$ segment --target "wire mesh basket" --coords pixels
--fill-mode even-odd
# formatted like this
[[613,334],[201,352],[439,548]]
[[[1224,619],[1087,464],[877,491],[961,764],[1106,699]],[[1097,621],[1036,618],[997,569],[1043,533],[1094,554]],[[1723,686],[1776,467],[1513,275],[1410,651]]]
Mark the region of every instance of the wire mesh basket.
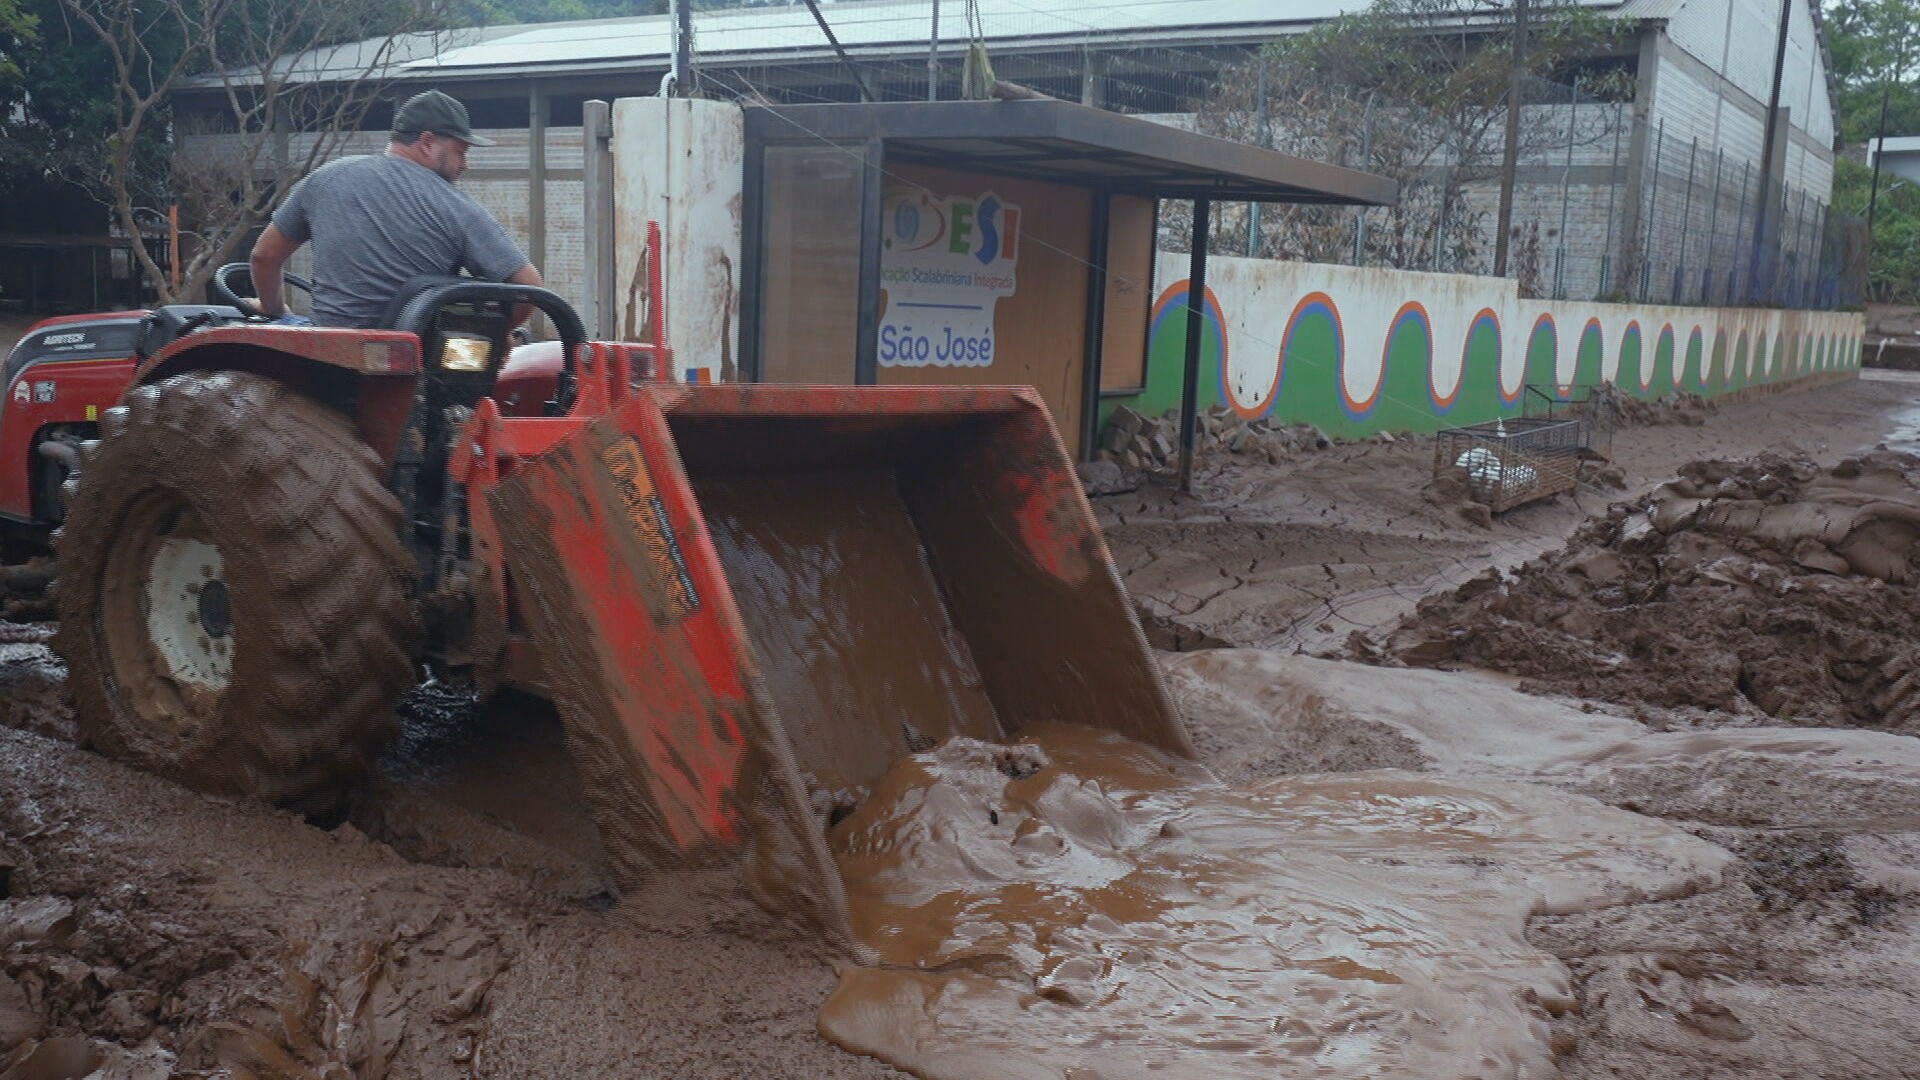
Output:
[[1569,416],[1521,416],[1439,431],[1435,441],[1435,477],[1453,473],[1463,477],[1473,498],[1497,513],[1575,488],[1581,459],[1589,455],[1589,425],[1582,419]]

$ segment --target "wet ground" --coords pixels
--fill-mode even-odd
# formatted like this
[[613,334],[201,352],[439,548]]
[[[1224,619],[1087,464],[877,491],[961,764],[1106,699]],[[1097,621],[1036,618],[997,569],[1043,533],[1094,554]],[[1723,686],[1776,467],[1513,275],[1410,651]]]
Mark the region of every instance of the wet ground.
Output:
[[726,874],[670,875],[615,903],[552,710],[515,697],[475,710],[445,689],[416,696],[382,782],[357,795],[349,822],[326,830],[279,811],[196,795],[73,747],[42,623],[0,625],[0,1075],[70,1077],[110,1064],[116,1076],[900,1076],[851,1046],[932,1076],[1378,1076],[1911,1077],[1920,999],[1920,743],[1870,723],[1791,727],[1754,714],[1716,728],[1673,706],[1525,693],[1509,674],[1374,667],[1291,654],[1342,647],[1356,630],[1382,638],[1422,599],[1559,547],[1582,520],[1665,480],[1685,460],[1793,448],[1828,466],[1920,417],[1920,382],[1866,381],[1723,408],[1701,425],[1626,428],[1615,444],[1627,491],[1598,487],[1489,522],[1425,484],[1430,443],[1344,445],[1276,465],[1209,467],[1196,500],[1154,488],[1101,501],[1112,547],[1156,639],[1190,649],[1161,655],[1207,770],[1057,732],[1015,755],[958,742],[890,772],[832,838],[851,886],[868,900],[863,933],[893,966],[859,969],[755,906]]

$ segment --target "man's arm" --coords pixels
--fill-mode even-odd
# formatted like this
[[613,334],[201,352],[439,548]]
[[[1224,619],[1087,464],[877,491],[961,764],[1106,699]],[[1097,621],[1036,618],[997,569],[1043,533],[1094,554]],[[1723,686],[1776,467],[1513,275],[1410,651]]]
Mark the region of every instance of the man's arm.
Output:
[[257,298],[256,303],[261,314],[269,318],[279,318],[285,311],[283,292],[283,273],[285,265],[300,244],[285,235],[277,226],[270,224],[264,231],[254,246],[250,256],[250,271]]
[[[543,279],[537,268],[528,262],[506,279],[507,283],[538,287],[545,285]],[[529,304],[519,304],[514,307],[512,315],[513,321],[512,325],[517,327],[525,323],[535,309]]]

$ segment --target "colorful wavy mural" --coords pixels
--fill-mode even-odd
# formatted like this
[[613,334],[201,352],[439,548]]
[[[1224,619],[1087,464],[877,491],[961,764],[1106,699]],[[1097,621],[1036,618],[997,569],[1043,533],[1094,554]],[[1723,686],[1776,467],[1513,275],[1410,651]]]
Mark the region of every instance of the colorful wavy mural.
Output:
[[[1202,341],[1202,406],[1226,405],[1243,417],[1314,423],[1331,433],[1352,437],[1380,431],[1425,431],[1520,413],[1530,395],[1572,400],[1599,383],[1612,383],[1625,394],[1651,399],[1679,392],[1717,395],[1857,370],[1864,318],[1856,313],[1674,307],[1524,300],[1502,279],[1215,257],[1210,260]],[[1123,403],[1154,415],[1178,405],[1187,321],[1186,256],[1162,254],[1157,267],[1161,287],[1149,322],[1147,385],[1134,395],[1108,397],[1108,407]]]

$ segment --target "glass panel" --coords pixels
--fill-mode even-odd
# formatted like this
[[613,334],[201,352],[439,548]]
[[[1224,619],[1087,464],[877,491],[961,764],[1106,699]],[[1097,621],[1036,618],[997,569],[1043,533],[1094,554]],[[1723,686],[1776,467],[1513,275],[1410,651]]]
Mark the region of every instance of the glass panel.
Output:
[[852,384],[855,380],[863,159],[859,149],[834,145],[769,145],[764,153],[761,356],[764,382]]

